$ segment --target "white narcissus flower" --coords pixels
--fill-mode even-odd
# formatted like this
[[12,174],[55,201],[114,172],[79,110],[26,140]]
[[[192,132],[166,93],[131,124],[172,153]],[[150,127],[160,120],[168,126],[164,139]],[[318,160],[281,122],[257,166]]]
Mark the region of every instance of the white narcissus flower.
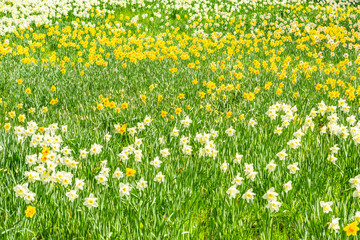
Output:
[[299,170],[298,166],[298,162],[291,164],[286,167],[290,170],[291,175],[292,174],[294,174]]
[[27,194],[29,191],[28,187],[28,183],[24,183],[26,184],[18,185],[17,185],[13,188],[15,192],[16,197],[19,197],[24,198]]
[[160,172],[155,176],[154,181],[156,181],[160,183],[164,182],[165,178],[165,175],[162,174],[162,172]]
[[185,127],[189,127],[192,122],[192,120],[187,116],[186,115],[185,119],[180,121],[180,123],[184,125]]
[[228,194],[229,194],[230,199],[233,198],[237,197],[236,196],[239,192],[240,191],[236,189],[236,185],[234,185],[230,187],[226,192]]
[[224,132],[229,136],[233,136],[236,131],[237,130],[235,130],[231,127]]
[[96,181],[97,179],[98,184],[100,184],[105,185],[108,180],[106,175],[102,174],[98,174],[100,175],[95,176]]
[[277,126],[274,132],[276,134],[280,135],[282,132],[282,127]]
[[265,199],[269,201],[276,201],[277,199],[278,193],[276,193],[274,187],[271,188],[267,191],[263,197],[263,199]]
[[27,163],[30,167],[31,166],[37,163],[38,159],[37,160],[37,155],[35,154],[31,155],[27,155],[26,158],[26,165]]
[[243,180],[245,179],[241,177],[240,176],[239,172],[236,177],[233,179],[232,184],[239,185],[241,185]]
[[92,193],[88,196],[90,197],[85,198],[84,205],[88,207],[89,208],[98,207],[97,199],[99,198],[95,198],[93,194]]
[[83,188],[85,184],[85,180],[76,178],[75,181],[75,190],[83,190]]
[[325,134],[327,129],[327,126],[323,126],[320,130],[321,135],[322,134]]
[[98,144],[94,144],[91,146],[90,153],[91,155],[95,155],[100,154],[102,150],[102,146]]
[[180,145],[185,145],[189,142],[189,138],[184,136],[183,135],[180,139]]
[[285,149],[284,149],[277,154],[275,155],[281,160],[285,160],[288,155],[289,154],[287,154]]
[[276,201],[269,201],[267,205],[266,204],[266,208],[268,208],[272,211],[271,212],[275,211],[275,212],[279,211],[279,209],[282,204],[282,203],[275,200]]
[[333,202],[328,202],[320,201],[320,205],[323,209],[324,214],[325,213],[330,213],[328,212],[332,211],[331,205],[332,207]]
[[127,130],[131,136],[134,136],[135,134],[136,132],[137,134],[136,127],[132,127],[134,128],[128,128]]
[[287,145],[288,144],[290,148],[295,149],[297,149],[300,145],[300,140],[298,139],[295,139],[288,141]]
[[356,122],[356,117],[354,115],[350,115],[352,116],[346,118],[346,120],[352,127]]
[[146,116],[143,122],[144,122],[145,125],[151,125],[149,124],[153,121],[152,120],[150,116]]
[[156,169],[159,168],[160,168],[162,161],[158,158],[160,157],[155,157],[155,159],[149,163],[151,164],[149,165],[153,165]]
[[355,197],[360,198],[360,187],[358,186],[357,186],[355,191],[353,193],[353,197]]
[[249,174],[249,173],[253,172],[254,168],[252,163],[250,164],[245,163],[245,167],[244,168],[245,174]]
[[301,138],[304,134],[300,128],[298,131],[293,134],[297,139],[301,139]]
[[107,133],[104,137],[104,139],[106,142],[110,141],[110,140],[112,136],[111,135]]
[[119,154],[117,155],[119,156],[121,161],[125,162],[129,159],[128,154],[123,151]]
[[145,181],[142,177],[137,184],[137,190],[138,188],[141,192],[142,191],[146,188],[147,188],[147,181]]
[[179,130],[177,129],[176,128],[175,126],[171,133],[171,136],[175,136],[175,137],[179,136]]
[[67,147],[65,147],[60,151],[65,155],[70,155],[72,151],[71,149],[66,146]]
[[183,149],[182,150],[184,154],[191,155],[192,151],[192,146],[188,145],[183,145]]
[[346,113],[348,113],[350,110],[350,106],[348,104],[344,104],[341,108],[342,111]]
[[112,177],[115,178],[119,180],[119,179],[124,177],[124,175],[122,171],[121,172],[119,168],[117,168],[114,172]]
[[210,132],[210,133],[213,138],[216,138],[218,135],[218,131],[213,130],[212,128]]
[[253,200],[256,194],[254,193],[252,188],[251,188],[242,195],[242,198],[248,202],[251,200]]
[[86,158],[88,153],[86,149],[82,149],[81,151],[80,149],[80,157],[84,159],[85,158]]
[[329,229],[331,229],[331,230],[336,232],[340,229],[339,222],[340,218],[335,218],[333,217],[331,222],[329,224]]
[[140,138],[135,137],[134,145],[138,147],[140,147],[142,143],[142,139]]
[[330,148],[332,154],[337,154],[340,148],[339,149],[338,144],[335,144],[334,146]]
[[170,155],[170,153],[168,149],[166,148],[167,149],[162,149],[160,152],[160,154],[163,155],[161,156],[165,158]]
[[119,192],[122,197],[124,195],[129,196],[130,194],[130,192],[132,188],[128,183],[120,183],[119,186]]
[[30,183],[34,182],[38,180],[40,180],[39,173],[34,171],[25,171],[25,173],[24,173]]
[[63,125],[61,128],[62,133],[63,132],[67,132],[68,128],[68,126],[67,125]]
[[253,119],[252,118],[249,120],[249,125],[252,127],[256,127],[254,126],[258,123]]
[[254,181],[256,176],[257,176],[258,172],[253,171],[251,172],[250,172],[246,174],[246,178],[252,180],[250,181]]
[[226,161],[220,165],[220,169],[224,172],[226,172],[228,168],[228,164],[229,165]]
[[234,163],[238,163],[239,164],[243,158],[243,155],[241,155],[237,153],[236,152],[236,156],[234,158]]
[[277,164],[275,164],[274,160],[271,160],[269,164],[266,164],[268,165],[264,168],[267,170],[270,172],[271,172],[275,171]]
[[145,124],[142,122],[138,122],[137,125],[137,129],[138,127],[139,131],[141,131],[145,129]]
[[356,222],[360,222],[360,211],[357,211],[355,214],[354,219]]
[[76,192],[76,190],[72,190],[68,192],[67,191],[66,195],[69,199],[72,203],[77,197],[78,199],[78,196]]
[[284,187],[284,189],[286,193],[290,191],[291,189],[292,191],[292,181],[289,181],[283,185]]
[[23,196],[25,197],[23,197],[26,203],[29,204],[30,202],[34,202],[35,200],[36,193],[29,191]]
[[328,159],[331,163],[335,164],[335,163],[337,159],[333,154],[329,154],[331,155],[328,155]]

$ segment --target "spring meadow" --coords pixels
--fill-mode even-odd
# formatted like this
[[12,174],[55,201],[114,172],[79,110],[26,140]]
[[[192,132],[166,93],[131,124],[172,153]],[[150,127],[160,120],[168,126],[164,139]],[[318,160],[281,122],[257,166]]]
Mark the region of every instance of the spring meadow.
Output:
[[316,1],[294,0],[2,0],[0,7],[0,239],[293,239],[359,239],[360,231],[360,4],[357,0],[328,0]]

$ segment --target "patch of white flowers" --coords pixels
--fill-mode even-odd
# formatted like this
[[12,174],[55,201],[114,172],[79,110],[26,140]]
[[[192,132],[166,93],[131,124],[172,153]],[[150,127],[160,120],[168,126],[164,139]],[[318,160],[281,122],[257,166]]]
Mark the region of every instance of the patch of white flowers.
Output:
[[[31,191],[29,185],[40,181],[44,184],[59,185],[67,189],[66,196],[71,202],[75,201],[79,196],[78,192],[84,190],[85,183],[86,179],[79,179],[74,176],[79,173],[75,169],[81,168],[82,162],[88,155],[97,156],[103,151],[103,145],[95,143],[90,146],[89,150],[85,149],[81,149],[77,159],[75,156],[75,152],[67,146],[63,146],[63,141],[62,137],[59,133],[67,133],[67,126],[63,126],[59,127],[57,123],[50,125],[40,131],[38,126],[34,121],[27,122],[27,127],[18,126],[14,127],[14,133],[17,137],[19,143],[23,145],[28,138],[29,140],[29,145],[35,150],[40,148],[41,152],[30,154],[25,157],[25,162],[29,168],[24,172],[27,182],[23,184],[19,184],[14,187],[15,195],[23,199],[27,204],[36,201],[36,193]],[[118,180],[124,177],[124,173],[118,168],[113,171],[107,165],[108,161],[104,160],[100,162],[100,169],[94,178],[98,185],[108,187],[108,181],[112,178]],[[142,156],[142,139],[134,136],[134,143],[128,146],[123,148],[119,155],[120,161],[125,162],[133,155],[135,162],[141,162]],[[85,198],[84,205],[90,208],[98,206],[97,198],[91,192],[89,197]],[[120,183],[119,188],[120,195],[129,195],[132,188],[128,183]],[[142,130],[151,123],[152,119],[150,117],[146,117],[143,122],[138,123],[133,129],[135,133],[137,129]],[[142,191],[147,187],[147,182],[142,178],[137,183],[136,188]],[[165,176],[160,172],[155,176],[154,181],[161,182],[165,182]],[[158,157],[150,164],[156,167],[160,167],[161,162]],[[163,149],[160,154],[165,158],[170,155],[169,149]],[[103,139],[108,143],[111,139],[111,134],[106,134]],[[119,126],[115,125],[116,133]]]

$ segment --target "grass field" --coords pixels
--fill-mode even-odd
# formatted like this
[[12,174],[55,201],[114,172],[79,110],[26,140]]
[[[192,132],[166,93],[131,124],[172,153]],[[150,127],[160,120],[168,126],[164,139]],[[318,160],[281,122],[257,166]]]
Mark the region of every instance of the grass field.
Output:
[[273,1],[201,0],[132,1],[126,0],[63,0],[61,4],[54,1],[8,0],[0,4],[0,239],[348,239],[356,239],[360,220],[360,120],[360,5],[353,1],[285,1],[278,3]]

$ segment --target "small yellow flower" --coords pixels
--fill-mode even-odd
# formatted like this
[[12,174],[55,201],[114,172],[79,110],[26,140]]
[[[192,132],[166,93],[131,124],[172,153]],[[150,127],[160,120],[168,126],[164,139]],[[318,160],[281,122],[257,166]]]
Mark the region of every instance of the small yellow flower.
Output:
[[166,117],[167,113],[166,111],[161,111],[161,115],[162,117]]
[[4,126],[5,132],[8,132],[9,131],[11,127],[10,123],[6,123]]
[[360,229],[357,226],[357,222],[354,222],[347,225],[347,226],[342,229],[346,232],[347,236],[354,235],[352,236],[356,236],[357,232]]
[[124,102],[123,104],[122,102],[122,108],[125,109],[128,107],[128,103]]
[[136,172],[136,170],[130,168],[126,168],[126,176],[131,177],[129,176],[133,177],[134,177],[134,176]]
[[35,214],[36,212],[36,208],[31,206],[28,206],[26,210],[25,209],[26,217],[30,217],[31,219]]
[[177,72],[177,68],[172,68],[168,70],[172,73],[176,73]]
[[50,102],[51,105],[53,105],[57,103],[58,103],[58,98],[54,99],[53,98]]
[[14,111],[10,111],[12,112],[9,112],[9,117],[12,118],[16,116],[14,115],[16,115]]
[[226,117],[229,118],[232,116],[232,111],[228,111]]
[[25,116],[24,115],[20,115],[18,118],[20,122],[24,122],[25,118]]
[[101,104],[97,104],[97,109],[99,110],[101,110],[105,107]]

